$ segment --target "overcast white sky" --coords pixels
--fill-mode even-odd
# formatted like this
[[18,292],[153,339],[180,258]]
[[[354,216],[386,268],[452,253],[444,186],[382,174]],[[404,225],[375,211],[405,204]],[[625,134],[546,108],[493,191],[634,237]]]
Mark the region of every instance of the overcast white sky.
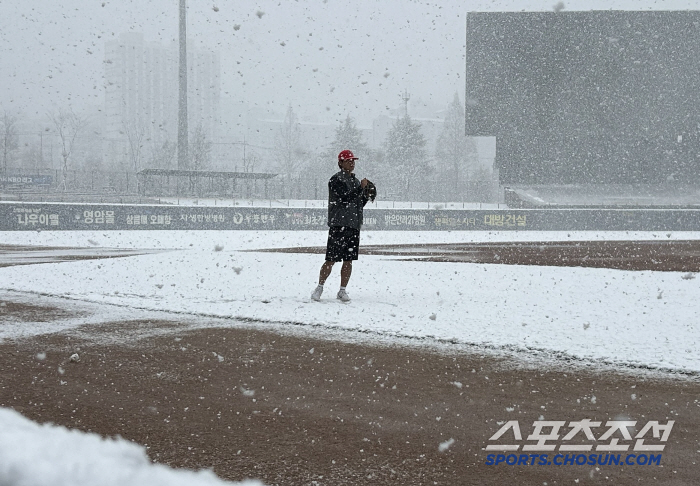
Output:
[[[464,99],[465,14],[470,11],[552,10],[557,1],[499,0],[480,1],[338,0],[188,0],[188,37],[197,44],[221,52],[222,95],[281,112],[291,103],[301,117],[332,123],[350,113],[363,124],[401,103],[401,94],[407,89],[414,103],[419,100],[440,106],[446,105],[457,92]],[[142,32],[147,40],[165,43],[178,40],[178,0],[0,0],[0,109],[26,116],[41,115],[53,108],[71,104],[78,110],[103,103],[104,42],[124,32]],[[635,1],[631,0],[582,0],[564,2],[564,10],[626,9],[643,10],[677,10],[698,8],[697,2],[684,0]]]

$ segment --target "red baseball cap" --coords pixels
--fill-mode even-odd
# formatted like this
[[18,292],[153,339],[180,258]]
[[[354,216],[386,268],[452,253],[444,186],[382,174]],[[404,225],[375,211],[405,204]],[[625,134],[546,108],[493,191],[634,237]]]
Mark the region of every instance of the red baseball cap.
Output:
[[356,160],[359,158],[354,156],[353,152],[349,150],[344,150],[339,153],[338,158],[339,161],[350,160]]

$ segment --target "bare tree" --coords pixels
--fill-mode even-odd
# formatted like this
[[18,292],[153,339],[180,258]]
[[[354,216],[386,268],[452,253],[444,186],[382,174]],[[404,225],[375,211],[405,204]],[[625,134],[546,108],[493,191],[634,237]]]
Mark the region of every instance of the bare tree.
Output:
[[212,143],[208,140],[201,124],[198,124],[192,136],[192,140],[189,145],[189,156],[192,170],[201,170],[209,166],[211,158]]
[[277,162],[280,172],[288,175],[299,171],[304,163],[304,157],[306,153],[301,147],[301,132],[300,125],[294,112],[290,105],[287,109],[284,120],[275,140],[275,150],[277,157]]
[[61,146],[62,150],[61,154],[63,161],[61,186],[63,191],[67,191],[67,182],[68,162],[74,148],[76,138],[87,122],[87,118],[79,116],[70,109],[59,108],[58,112],[53,113],[48,115],[52,122],[61,140]]
[[21,161],[22,166],[36,171],[42,167],[41,147],[38,142],[26,143],[20,155]]
[[129,151],[129,156],[134,172],[138,172],[141,164],[141,154],[143,147],[143,142],[145,137],[146,129],[140,118],[139,120],[130,120],[132,121],[123,120],[122,125],[127,138]]
[[3,174],[5,174],[7,170],[7,166],[13,153],[19,148],[19,143],[17,129],[16,125],[17,117],[11,115],[5,110],[2,120],[2,131],[0,141],[2,151],[3,163]]
[[162,145],[155,145],[152,147],[151,162],[155,168],[171,168],[177,151],[177,144],[167,139]]
[[261,157],[258,153],[254,151],[250,151],[243,159],[243,172],[254,172],[255,167],[259,165],[261,161]]

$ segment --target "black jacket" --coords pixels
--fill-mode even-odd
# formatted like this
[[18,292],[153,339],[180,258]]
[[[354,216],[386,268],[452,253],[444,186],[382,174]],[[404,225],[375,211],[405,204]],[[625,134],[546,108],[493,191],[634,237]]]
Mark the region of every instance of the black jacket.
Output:
[[354,174],[349,174],[341,170],[329,179],[328,227],[339,226],[350,227],[360,230],[363,220],[363,209],[368,201],[359,181]]

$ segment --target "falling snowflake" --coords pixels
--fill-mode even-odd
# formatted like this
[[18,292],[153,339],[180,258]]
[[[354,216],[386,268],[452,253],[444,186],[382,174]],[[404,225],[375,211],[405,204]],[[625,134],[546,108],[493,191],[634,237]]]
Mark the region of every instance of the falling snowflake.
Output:
[[439,450],[440,452],[444,452],[448,450],[455,442],[454,438],[450,438],[450,439],[446,441],[439,444]]

